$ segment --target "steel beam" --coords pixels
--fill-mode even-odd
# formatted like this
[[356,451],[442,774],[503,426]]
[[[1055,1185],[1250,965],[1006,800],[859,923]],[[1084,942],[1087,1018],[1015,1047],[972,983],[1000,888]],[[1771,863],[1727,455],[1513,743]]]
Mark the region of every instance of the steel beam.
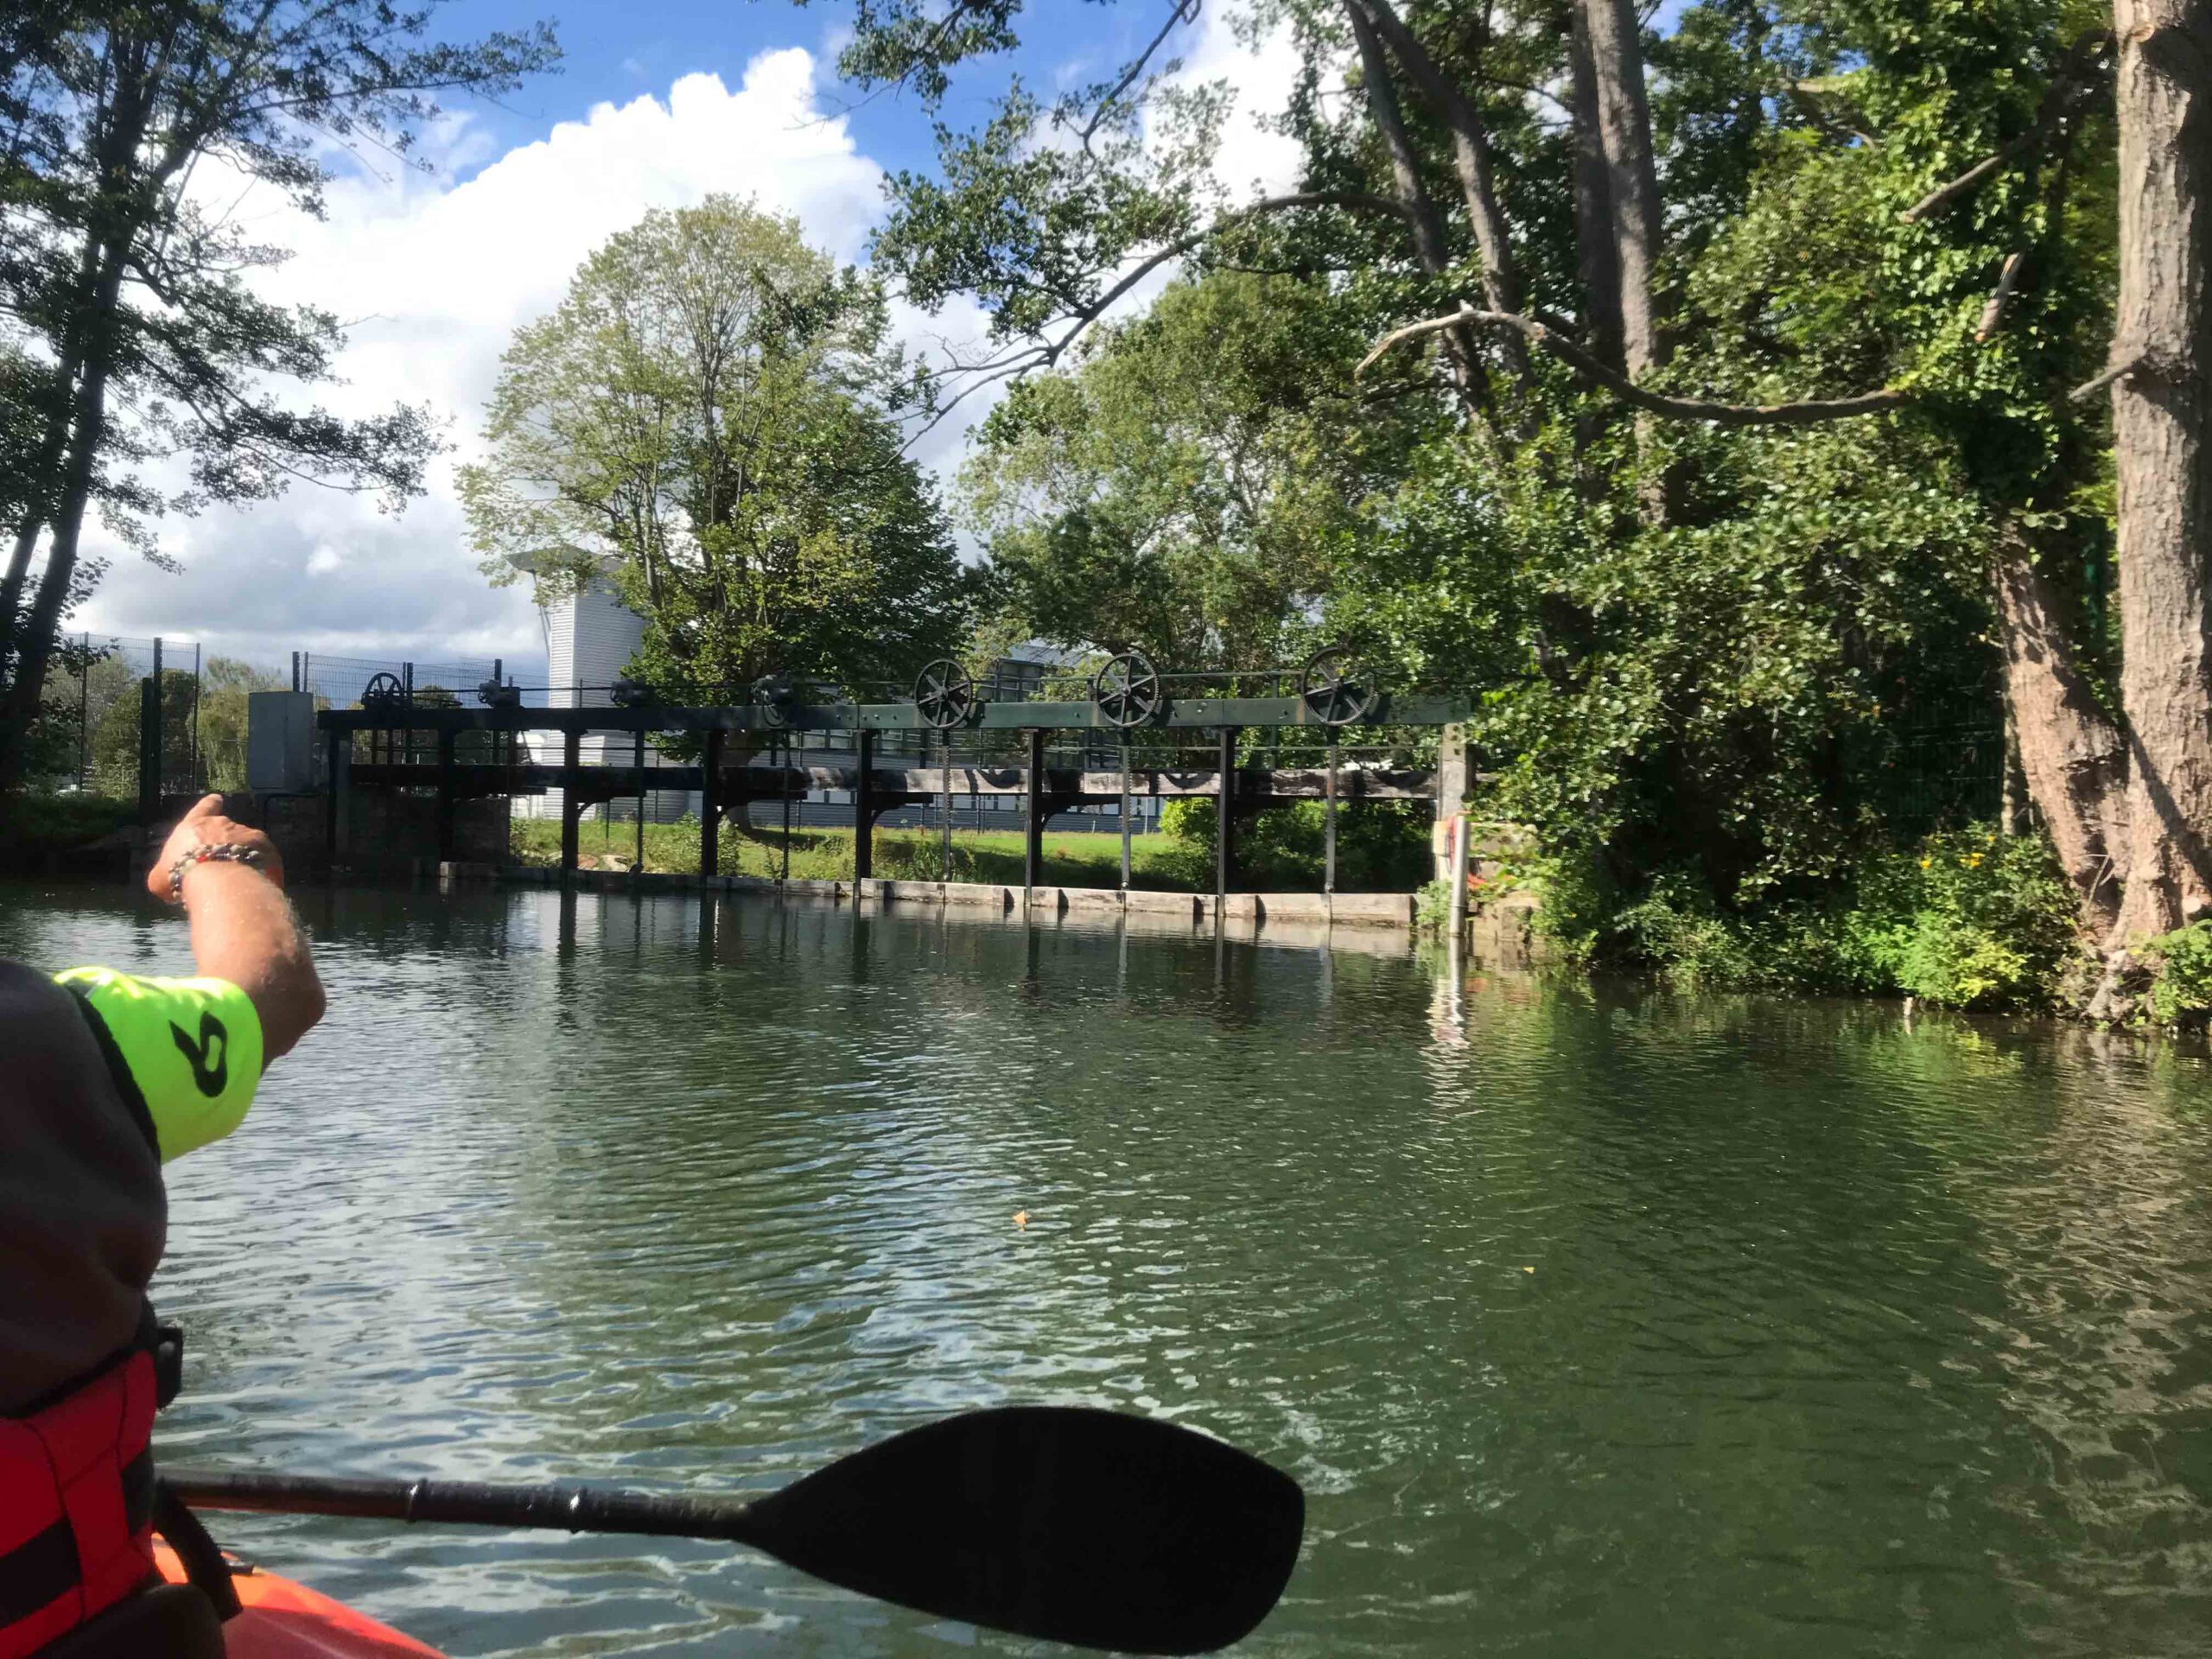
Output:
[[563,813],[561,868],[564,875],[576,871],[579,861],[579,823],[582,804],[578,794],[582,778],[581,761],[582,729],[570,729],[566,733],[562,772]]
[[1217,826],[1216,915],[1217,925],[1223,913],[1222,901],[1234,887],[1236,877],[1235,856],[1236,751],[1238,732],[1235,727],[1224,726],[1219,729],[1219,744]]
[[725,734],[715,729],[705,735],[700,779],[702,837],[699,868],[703,877],[715,877],[718,873],[719,832],[721,812],[720,782]]
[[1028,757],[1024,773],[1025,808],[1024,890],[1030,890],[1040,886],[1045,816],[1046,728],[1036,728],[1028,732]]
[[855,875],[856,881],[870,879],[873,874],[873,841],[876,808],[874,769],[876,734],[873,730],[862,729],[856,735],[856,772],[852,788],[855,815]]
[[[316,719],[324,730],[461,730],[655,732],[926,730],[914,704],[803,705],[779,717],[756,707],[416,708],[405,710],[349,709],[321,710]],[[1320,726],[1301,698],[1173,698],[1154,725],[1171,728]],[[1090,702],[1025,702],[1007,701],[980,703],[968,728],[986,730],[1076,729],[1118,732]],[[1385,696],[1370,718],[1344,731],[1393,725],[1443,725],[1465,717],[1468,698],[1446,696]]]

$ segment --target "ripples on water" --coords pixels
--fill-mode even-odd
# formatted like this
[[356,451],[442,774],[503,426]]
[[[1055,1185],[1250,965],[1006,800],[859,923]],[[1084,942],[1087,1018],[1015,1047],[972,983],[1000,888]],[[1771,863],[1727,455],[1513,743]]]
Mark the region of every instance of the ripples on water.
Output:
[[[232,1141],[175,1166],[163,1306],[189,1324],[191,1386],[159,1435],[173,1460],[314,1471],[763,1491],[883,1433],[964,1407],[1014,1400],[1098,1403],[1190,1421],[1288,1467],[1311,1496],[1307,1554],[1255,1655],[1948,1655],[2203,1653],[2212,1614],[2212,1077],[2176,1049],[1755,999],[1693,1001],[1477,975],[1457,1018],[1422,961],[738,904],[531,893],[307,896],[333,1010]],[[461,1655],[1043,1651],[862,1602],[714,1546],[222,1516],[225,1540]],[[186,965],[182,928],[87,893],[0,896],[0,954],[174,972]]]

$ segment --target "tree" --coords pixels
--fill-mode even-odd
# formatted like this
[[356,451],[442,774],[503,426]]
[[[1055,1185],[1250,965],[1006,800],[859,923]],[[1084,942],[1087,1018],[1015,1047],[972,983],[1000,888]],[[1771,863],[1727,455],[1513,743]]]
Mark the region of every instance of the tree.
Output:
[[[98,793],[118,798],[134,799],[138,794],[141,761],[142,702],[136,682],[128,694],[115,698],[95,726],[89,743],[93,785]],[[162,671],[161,713],[162,766],[165,789],[177,783],[194,755],[194,717],[197,685],[191,671],[168,668]]]
[[461,487],[477,546],[494,582],[518,580],[525,565],[543,597],[559,594],[613,562],[624,597],[648,622],[632,671],[672,702],[727,697],[779,671],[850,684],[910,677],[921,664],[958,641],[966,590],[934,493],[902,448],[895,415],[913,396],[912,376],[887,339],[884,299],[873,281],[804,246],[795,222],[723,196],[695,208],[651,214],[588,258],[554,314],[517,331],[487,415],[488,461],[462,470]]
[[1342,539],[1357,531],[1360,507],[1371,491],[1402,471],[1409,446],[1442,427],[1433,404],[1354,384],[1350,373],[1372,327],[1367,312],[1313,282],[1283,283],[1233,270],[1171,287],[1142,318],[1107,330],[1071,372],[1025,381],[989,416],[962,481],[968,514],[989,553],[997,623],[1006,635],[1081,648],[1140,645],[1176,670],[1270,668],[1294,652],[1310,632]]
[[[254,291],[249,273],[283,257],[200,207],[189,188],[196,168],[225,168],[318,213],[325,175],[317,147],[335,142],[404,151],[443,90],[499,92],[556,58],[550,33],[497,34],[473,45],[422,43],[436,4],[402,11],[383,0],[36,0],[0,24],[0,308],[36,371],[18,378],[8,425],[29,424],[26,483],[9,519],[8,565],[0,578],[0,787],[19,779],[49,651],[76,584],[83,523],[92,506],[150,554],[146,520],[166,509],[267,498],[302,477],[401,500],[416,493],[436,439],[425,411],[405,408],[358,422],[283,400],[271,380],[325,380],[344,334],[327,313],[272,303]],[[167,498],[136,467],[172,454],[186,460],[189,484]]]
[[211,656],[200,672],[198,738],[206,788],[227,792],[246,787],[249,697],[252,693],[289,690],[288,678],[233,658]]
[[[936,175],[900,174],[876,258],[925,303],[964,289],[990,310],[999,346],[967,373],[1012,377],[1056,365],[1145,272],[1177,261],[1317,269],[1398,315],[1378,337],[1369,373],[1427,353],[1465,418],[1456,454],[1429,449],[1385,550],[1427,517],[1428,550],[1482,561],[1484,610],[1526,650],[1524,677],[1491,700],[1491,734],[1523,746],[1520,804],[1568,836],[1590,824],[1624,871],[1671,855],[1650,834],[1675,820],[1725,899],[1808,866],[1794,853],[1848,829],[1853,759],[1897,703],[1999,682],[2033,798],[2080,898],[2085,930],[2120,969],[2128,941],[2212,907],[2201,825],[2212,804],[2212,647],[2204,618],[2206,211],[2208,0],[2124,0],[2110,19],[2067,0],[2015,0],[1953,11],[1899,0],[1706,0],[1656,36],[1624,0],[1512,0],[1475,15],[1372,0],[1287,0],[1260,15],[1294,29],[1307,67],[1283,122],[1305,146],[1305,176],[1291,192],[1224,203],[1205,171],[1224,96],[1168,77],[1180,8],[1122,72],[1045,105],[1013,86],[979,130],[945,129]],[[1015,0],[870,0],[842,65],[865,85],[906,84],[932,102],[1019,36]],[[2112,390],[2113,435],[2070,390]],[[1818,812],[1770,811],[1794,775]],[[1775,643],[1757,674],[1736,639]],[[2116,626],[2099,631],[2117,563]]]

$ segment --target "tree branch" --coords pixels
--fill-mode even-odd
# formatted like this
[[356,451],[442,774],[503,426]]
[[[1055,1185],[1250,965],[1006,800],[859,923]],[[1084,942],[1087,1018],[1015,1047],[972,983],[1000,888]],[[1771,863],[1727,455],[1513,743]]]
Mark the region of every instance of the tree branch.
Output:
[[2071,114],[2076,93],[2085,89],[2096,59],[2112,44],[2113,36],[2108,29],[2087,30],[2075,41],[2046,91],[2028,127],[1982,162],[1929,194],[1899,216],[1908,225],[1920,222],[1973,191],[1979,184],[2050,137]]
[[1220,217],[1211,226],[1188,234],[1143,257],[1094,302],[1070,311],[1074,325],[1059,340],[1044,346],[1046,365],[1056,363],[1070,344],[1123,296],[1160,266],[1188,253],[1225,230],[1263,213],[1309,206],[1337,206],[1357,211],[1382,213],[1404,219],[1411,213],[1405,203],[1365,192],[1319,191],[1266,198]]
[[1905,404],[1908,394],[1894,387],[1840,399],[1813,399],[1772,405],[1746,405],[1675,397],[1651,391],[1597,359],[1558,333],[1529,316],[1462,307],[1458,312],[1408,325],[1384,336],[1355,369],[1356,378],[1389,351],[1410,340],[1466,324],[1510,329],[1632,405],[1671,418],[1706,421],[1726,426],[1809,424],[1880,412]]
[[2069,395],[2071,401],[2087,401],[2147,365],[2150,353],[2138,352],[2124,358],[2092,379],[2074,389]]
[[1135,80],[1175,28],[1196,19],[1201,0],[1177,0],[1163,26],[1096,105],[1077,139],[1087,153],[1092,140],[1109,111]]

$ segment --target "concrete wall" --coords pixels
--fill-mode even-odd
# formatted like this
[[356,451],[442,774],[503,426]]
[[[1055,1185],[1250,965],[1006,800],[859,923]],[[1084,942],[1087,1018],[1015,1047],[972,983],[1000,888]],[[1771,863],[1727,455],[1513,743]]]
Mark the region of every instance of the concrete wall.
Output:
[[[350,810],[340,830],[339,868],[361,874],[406,874],[438,858],[435,799],[390,790],[350,790]],[[326,850],[326,796],[317,794],[232,794],[229,798],[231,816],[265,830],[275,842],[289,872],[321,877],[330,870]],[[455,804],[455,857],[458,861],[496,865],[507,861],[511,826],[507,801],[497,798]]]

